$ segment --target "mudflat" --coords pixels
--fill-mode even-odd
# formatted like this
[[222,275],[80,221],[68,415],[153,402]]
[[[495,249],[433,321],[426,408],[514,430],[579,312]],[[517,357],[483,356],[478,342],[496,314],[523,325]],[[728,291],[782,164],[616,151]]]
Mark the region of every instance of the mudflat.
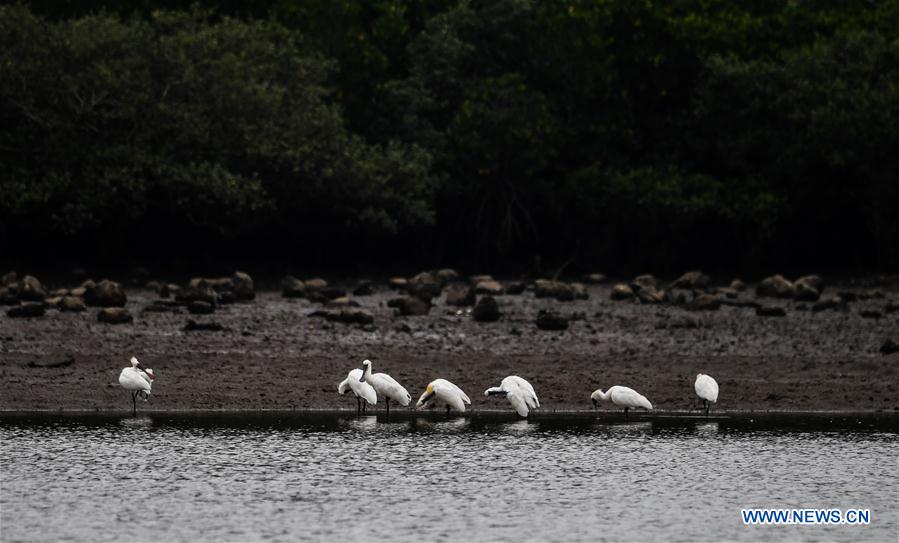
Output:
[[[145,311],[158,296],[147,289],[127,289],[127,306],[135,322],[115,325],[97,322],[97,308],[79,313],[48,311],[44,317],[12,319],[0,312],[0,410],[131,410],[129,393],[118,386],[118,374],[133,355],[157,373],[150,400],[138,408],[156,410],[355,409],[355,399],[337,394],[337,384],[366,358],[373,360],[375,372],[389,372],[416,400],[431,379],[445,378],[459,385],[473,399],[472,409],[509,409],[505,400],[485,397],[482,392],[508,375],[520,375],[534,384],[544,412],[593,409],[589,397],[594,389],[625,384],[643,393],[660,410],[698,409],[692,382],[699,371],[716,377],[721,389],[716,411],[899,411],[899,354],[882,354],[879,349],[886,339],[899,337],[898,314],[883,311],[895,293],[851,303],[845,310],[810,311],[810,304],[778,299],[756,300],[750,289],[738,297],[785,309],[785,317],[760,317],[752,307],[725,306],[713,311],[692,311],[683,306],[610,300],[611,284],[588,285],[589,299],[563,302],[535,297],[533,291],[496,297],[502,316],[497,322],[475,322],[469,309],[445,305],[441,295],[426,316],[399,316],[386,302],[398,295],[383,285],[371,295],[352,298],[375,318],[373,324],[342,324],[311,315],[323,305],[304,299],[288,299],[273,291],[260,291],[252,302],[223,305],[210,315],[190,315],[183,306],[164,311]],[[534,322],[541,308],[573,318],[567,331],[542,331]],[[221,331],[185,330],[188,321],[220,324]]]

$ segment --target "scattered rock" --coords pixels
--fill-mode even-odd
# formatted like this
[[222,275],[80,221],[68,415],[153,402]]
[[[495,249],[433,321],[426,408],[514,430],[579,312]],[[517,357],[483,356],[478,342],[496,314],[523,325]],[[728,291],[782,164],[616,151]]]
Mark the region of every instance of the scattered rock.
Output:
[[860,310],[859,313],[861,317],[865,318],[878,319],[882,318],[883,314],[879,311],[875,310]]
[[175,296],[176,301],[187,304],[191,302],[198,301],[204,302],[216,306],[219,296],[213,287],[205,280],[201,279],[199,280],[191,280],[188,286],[178,292]]
[[82,299],[74,296],[64,296],[57,305],[61,311],[68,312],[81,312],[86,310],[86,305]]
[[817,301],[820,297],[820,292],[809,283],[797,281],[794,285],[794,299],[798,301],[803,301],[812,302]]
[[254,282],[250,275],[241,271],[235,271],[234,275],[231,278],[231,290],[239,301],[253,300],[255,297]]
[[584,284],[580,283],[570,283],[569,286],[572,292],[575,299],[584,300],[589,299],[589,293],[586,288]]
[[452,283],[447,289],[445,303],[452,306],[471,306],[475,304],[476,300],[475,288],[463,283]]
[[23,301],[35,301],[33,302],[43,301],[47,296],[47,292],[38,279],[29,275],[23,278],[18,282],[17,289],[18,298]]
[[355,307],[359,307],[359,303],[353,300],[346,296],[335,298],[326,303],[326,307],[333,308]]
[[715,295],[709,294],[701,294],[694,298],[690,306],[694,310],[718,310],[721,306],[721,298]]
[[165,300],[156,300],[144,307],[142,311],[147,312],[169,312],[178,313],[183,304],[177,302]]
[[730,283],[729,288],[739,292],[746,290],[747,286],[745,282],[738,278],[734,278]]
[[373,283],[369,280],[360,280],[357,285],[351,293],[355,296],[368,296],[374,294],[374,288]]
[[645,289],[652,289],[657,290],[660,284],[659,280],[651,274],[642,274],[633,279],[630,286],[636,292]]
[[124,307],[126,303],[127,299],[125,292],[121,285],[114,281],[106,279],[93,286],[87,285],[83,285],[85,289],[84,298],[85,303],[89,306],[96,307]]
[[554,298],[559,301],[569,301],[574,300],[574,292],[568,284],[560,281],[545,279],[537,279],[534,283],[534,294],[535,298]]
[[301,298],[305,296],[306,292],[306,286],[302,281],[290,275],[286,275],[280,282],[282,296],[286,298]]
[[216,332],[223,331],[229,330],[219,323],[213,321],[209,322],[197,322],[193,320],[188,320],[186,324],[183,328],[184,331],[212,331]]
[[307,279],[309,280],[304,281],[305,287],[307,291],[319,291],[328,288],[328,282],[321,278],[317,278]]
[[628,285],[621,283],[614,285],[609,298],[612,300],[620,301],[625,300],[633,300],[635,297],[634,291]]
[[400,277],[394,277],[389,279],[388,283],[390,287],[395,290],[405,290],[407,286],[407,279]]
[[650,304],[658,304],[667,300],[667,295],[666,291],[647,286],[642,288],[638,291],[637,296],[641,303]]
[[133,322],[133,318],[126,308],[119,307],[108,307],[100,310],[97,315],[97,321],[109,324],[120,324],[131,323]]
[[738,298],[739,294],[738,290],[731,287],[719,287],[714,290],[716,294],[725,296],[725,297],[730,299],[734,299]]
[[819,293],[823,292],[825,285],[825,281],[821,276],[817,275],[807,275],[799,278],[794,282],[794,285],[805,285],[812,288]]
[[499,320],[501,316],[501,313],[497,302],[493,296],[483,296],[478,302],[472,312],[473,319],[478,322],[494,322]]
[[440,296],[442,289],[441,284],[434,279],[433,281],[422,280],[414,281],[410,280],[407,284],[406,290],[410,295],[429,303],[432,299]]
[[339,311],[332,311],[318,310],[311,313],[309,317],[321,317],[332,322],[339,322],[349,324],[373,324],[374,320],[374,316],[370,313],[364,310],[357,308],[346,308]]
[[451,282],[457,281],[459,278],[459,274],[455,270],[447,268],[437,270],[434,274],[439,282],[444,285]]
[[18,276],[17,272],[13,271],[9,271],[3,275],[0,279],[0,286],[7,286],[15,284],[18,280]]
[[339,298],[346,297],[346,290],[336,287],[327,287],[320,289],[309,290],[308,281],[306,282],[307,290],[307,296],[310,301],[318,303],[326,303]]
[[417,316],[428,315],[430,308],[430,304],[418,298],[410,296],[403,296],[405,297],[395,298],[387,302],[388,307],[392,307],[397,309],[402,316]]
[[899,311],[899,301],[894,300],[889,302],[888,302],[885,308],[885,313],[890,314]]
[[520,295],[526,290],[527,286],[526,282],[520,281],[516,281],[509,284],[505,286],[505,293],[509,295]]
[[845,302],[855,302],[858,300],[858,296],[856,292],[851,291],[841,290],[835,294]]
[[15,287],[2,287],[0,290],[0,305],[15,305],[19,303],[19,299]]
[[693,270],[685,273],[671,284],[671,288],[691,289],[703,289],[707,287],[710,282],[710,277],[699,270]]
[[34,303],[25,303],[11,307],[6,312],[7,316],[11,318],[28,318],[41,317],[46,313],[46,309],[43,303],[36,302]]
[[860,300],[879,299],[885,298],[882,291],[877,289],[870,289],[863,292],[859,297]]
[[761,306],[756,308],[756,315],[764,317],[783,317],[787,315],[783,307],[779,307]]
[[811,306],[811,312],[818,312],[828,310],[848,310],[848,306],[845,301],[845,300],[838,296],[835,296],[819,301]]
[[188,303],[187,308],[189,313],[194,314],[212,314],[215,310],[215,305],[205,301],[197,300],[193,300]]
[[472,286],[476,286],[478,283],[490,281],[494,281],[494,278],[490,275],[473,275],[468,278],[469,282]]
[[27,365],[27,367],[34,368],[57,368],[66,367],[72,365],[75,361],[74,357],[68,356],[65,358],[60,360],[40,361],[30,361]]
[[590,273],[583,276],[583,281],[588,284],[599,284],[605,282],[607,278],[604,274],[598,273]]
[[778,274],[764,279],[756,288],[756,296],[762,297],[790,298],[794,296],[795,286],[781,275]]
[[568,329],[569,325],[569,320],[565,317],[556,312],[544,310],[540,310],[536,319],[536,325],[538,329],[550,331],[559,331]]
[[895,353],[899,351],[899,342],[897,342],[892,339],[888,339],[881,345],[880,350],[881,354],[886,355]]
[[484,294],[494,296],[504,294],[504,288],[498,281],[492,280],[478,282],[475,286],[475,292],[478,294]]
[[60,298],[71,295],[69,290],[64,288],[59,288],[61,289],[56,289],[52,291],[49,293],[49,297],[56,298]]

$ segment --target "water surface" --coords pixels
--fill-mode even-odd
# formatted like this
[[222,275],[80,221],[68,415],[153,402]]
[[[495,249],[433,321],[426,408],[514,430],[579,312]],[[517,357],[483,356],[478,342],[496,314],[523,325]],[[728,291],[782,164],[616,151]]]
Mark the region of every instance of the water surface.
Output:
[[[449,419],[396,413],[390,421],[380,416],[265,414],[257,415],[45,416],[0,416],[0,537],[4,541],[293,541],[297,540],[484,541],[509,540],[626,541],[810,540],[895,541],[899,532],[899,476],[896,466],[899,418],[844,417],[685,419],[656,418],[625,422],[617,418],[567,417],[519,421],[509,417],[485,416]],[[739,510],[750,507],[871,509],[874,521],[868,526],[743,526]]]

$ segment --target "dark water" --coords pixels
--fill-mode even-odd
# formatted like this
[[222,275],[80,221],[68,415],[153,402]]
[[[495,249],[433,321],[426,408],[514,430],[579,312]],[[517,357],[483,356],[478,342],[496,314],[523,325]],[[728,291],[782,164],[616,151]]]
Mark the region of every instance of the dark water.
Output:
[[[587,417],[543,418],[526,421],[484,416],[446,420],[403,415],[389,421],[369,415],[157,415],[133,417],[46,417],[0,416],[0,459],[3,465],[0,498],[0,538],[4,541],[285,541],[306,540],[383,541],[496,540],[635,541],[803,540],[896,541],[899,534],[899,473],[897,469],[898,418],[813,417],[784,419],[655,419],[631,422]],[[739,510],[750,507],[871,509],[873,519],[869,526],[743,526]]]

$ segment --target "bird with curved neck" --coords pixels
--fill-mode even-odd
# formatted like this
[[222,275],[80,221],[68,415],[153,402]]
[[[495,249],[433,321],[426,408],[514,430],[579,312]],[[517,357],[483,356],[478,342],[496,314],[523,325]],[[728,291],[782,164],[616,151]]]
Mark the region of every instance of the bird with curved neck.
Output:
[[471,400],[459,387],[445,379],[437,379],[428,384],[425,391],[421,396],[416,405],[416,409],[431,408],[445,406],[447,418],[449,417],[451,408],[464,413],[466,404],[471,405]]
[[629,408],[641,408],[649,410],[653,409],[652,405],[647,398],[630,388],[616,385],[611,387],[604,393],[600,388],[592,393],[591,400],[595,409],[600,401],[608,401],[617,406],[624,408],[625,417],[627,420]]
[[367,359],[363,361],[363,376],[362,380],[372,386],[379,397],[384,397],[388,416],[390,412],[390,403],[391,399],[402,406],[408,406],[412,398],[408,391],[389,375],[385,373],[372,373],[372,362]]
[[365,381],[363,370],[357,368],[350,371],[347,376],[338,386],[338,393],[342,395],[349,391],[352,391],[357,401],[357,413],[364,413],[366,404],[376,405],[377,401],[377,394],[373,387]]
[[136,416],[136,400],[139,395],[146,402],[150,395],[153,381],[155,380],[155,374],[152,369],[143,367],[135,356],[130,359],[131,366],[123,369],[119,376],[119,382],[122,387],[131,392],[132,402],[133,407],[132,414]]
[[502,380],[499,387],[491,387],[485,391],[485,396],[492,396],[505,397],[521,417],[527,417],[530,409],[534,409],[539,407],[539,401],[532,385],[526,380],[517,376],[508,376]]

